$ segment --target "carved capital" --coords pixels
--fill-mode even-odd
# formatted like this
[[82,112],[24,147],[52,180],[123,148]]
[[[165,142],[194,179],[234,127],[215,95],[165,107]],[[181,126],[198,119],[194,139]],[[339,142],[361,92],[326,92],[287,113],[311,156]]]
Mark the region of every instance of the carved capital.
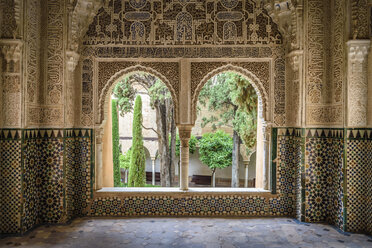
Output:
[[79,61],[80,56],[81,55],[73,51],[66,51],[66,55],[67,61],[66,59],[67,66],[67,70],[70,72],[74,72],[75,69]]
[[347,42],[348,49],[348,53],[349,61],[352,63],[362,63],[366,62],[370,45],[370,40],[351,40]]
[[287,55],[287,57],[289,60],[289,62],[293,71],[296,72],[298,72],[300,67],[301,58],[303,53],[302,50],[295,50],[297,51],[293,51]]
[[269,124],[265,122],[263,122],[262,125],[263,141],[265,142],[269,142],[272,126],[272,124]]
[[189,141],[191,137],[191,132],[192,126],[178,126],[180,141],[181,143],[181,147],[188,147],[189,145]]
[[21,58],[21,54],[22,42],[18,40],[0,40],[0,43],[1,51],[3,54],[5,59],[8,64],[11,62],[17,63],[20,59]]
[[370,40],[351,40],[347,42],[348,50],[348,63],[347,102],[347,122],[349,127],[362,127],[366,126],[367,122],[368,89],[368,79],[367,60],[370,43]]
[[279,29],[286,41],[288,41],[291,34],[291,7],[290,9],[291,4],[290,1],[285,0],[277,1],[270,1],[266,0],[264,5],[270,16],[274,21],[274,22],[278,24]]
[[102,128],[97,128],[95,131],[95,137],[97,146],[98,144],[102,144],[102,140],[103,130]]

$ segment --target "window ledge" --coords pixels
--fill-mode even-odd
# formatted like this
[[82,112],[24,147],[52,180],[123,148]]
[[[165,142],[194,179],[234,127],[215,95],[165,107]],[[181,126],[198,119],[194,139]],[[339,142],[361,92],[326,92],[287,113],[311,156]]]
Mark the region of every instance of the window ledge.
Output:
[[158,194],[164,195],[173,194],[180,195],[208,195],[210,194],[217,195],[272,195],[270,191],[258,188],[190,188],[187,190],[182,190],[178,188],[170,188],[162,187],[150,188],[132,187],[128,188],[122,187],[106,187],[101,189],[100,189],[95,192],[97,196],[110,195],[115,195],[119,196],[124,195],[155,195],[153,194],[160,195]]

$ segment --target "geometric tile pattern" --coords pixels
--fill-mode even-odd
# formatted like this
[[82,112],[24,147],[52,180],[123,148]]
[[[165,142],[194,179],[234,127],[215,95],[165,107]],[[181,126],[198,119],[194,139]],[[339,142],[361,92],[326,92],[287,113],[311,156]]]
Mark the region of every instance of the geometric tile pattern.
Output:
[[305,222],[330,222],[341,228],[343,223],[343,176],[342,172],[343,168],[343,145],[344,141],[342,136],[343,130],[338,130],[314,129],[308,131],[305,146]]
[[65,218],[64,209],[64,190],[63,153],[64,144],[63,135],[63,130],[25,130],[24,135],[24,190],[23,195],[24,201],[23,230],[24,232],[31,228],[36,224],[41,223],[63,223]]
[[92,147],[93,143],[92,130],[60,129],[43,129],[7,130],[0,130],[0,233],[24,233],[39,224],[50,223],[66,223],[71,217],[84,215],[92,194],[93,151]]
[[289,214],[279,207],[282,203],[262,196],[248,196],[226,195],[220,196],[216,195],[186,196],[177,197],[173,196],[155,195],[150,196],[138,197],[133,196],[121,197],[95,197],[92,203],[89,214],[91,216],[186,216],[250,216],[284,216]]
[[19,233],[21,230],[21,196],[22,192],[21,183],[22,168],[21,159],[21,139],[19,130],[0,130],[0,233]]
[[65,146],[66,168],[66,187],[67,207],[68,217],[71,218],[78,216],[84,216],[85,213],[91,198],[92,190],[91,170],[92,158],[92,134],[91,130],[66,130]]
[[371,130],[366,131],[364,130],[348,130],[347,151],[347,167],[346,171],[347,175],[347,196],[348,194],[347,203],[347,231],[354,232],[366,232],[372,235],[372,157],[372,143]]
[[286,201],[283,205],[289,210],[289,215],[294,217],[299,215],[299,212],[301,201],[302,200],[297,198],[301,195],[297,192],[301,189],[298,187],[298,183],[301,178],[299,173],[301,164],[301,140],[299,135],[300,129],[278,129],[277,148],[277,186],[279,193],[281,199],[286,199]]
[[[24,130],[0,130],[0,204],[0,233],[15,233],[24,232],[38,224],[47,223],[63,223],[76,216],[133,216],[158,215],[179,216],[184,215],[209,216],[295,216],[309,222],[320,222],[325,221],[351,232],[372,232],[372,130],[348,130],[345,138],[343,129],[311,129],[280,128],[277,130],[276,145],[276,185],[277,193],[273,195],[182,195],[175,196],[153,195],[144,197],[128,196],[117,198],[112,196],[94,197],[92,191],[94,164],[92,129]],[[346,139],[346,175],[343,169],[344,145]]]

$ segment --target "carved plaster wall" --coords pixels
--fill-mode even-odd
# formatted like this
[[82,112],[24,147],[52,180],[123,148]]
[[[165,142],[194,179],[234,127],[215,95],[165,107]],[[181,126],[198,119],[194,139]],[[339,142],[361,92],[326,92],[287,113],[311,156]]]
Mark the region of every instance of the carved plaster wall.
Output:
[[[271,61],[270,68],[263,68],[267,73],[265,78],[260,78],[265,85],[266,94],[262,95],[268,100],[272,95],[274,100],[267,105],[267,111],[272,111],[270,118],[277,126],[285,125],[285,69],[284,50],[282,46],[282,37],[277,26],[261,5],[252,0],[216,1],[189,2],[177,1],[148,1],[144,0],[137,2],[123,0],[121,1],[106,1],[93,19],[83,40],[84,47],[81,53],[82,57],[82,97],[81,126],[91,127],[95,121],[93,115],[98,116],[98,122],[103,121],[102,109],[95,114],[94,95],[95,86],[98,91],[97,99],[99,108],[104,108],[101,102],[101,85],[110,78],[103,78],[95,61],[114,59],[137,58],[161,59],[210,58],[264,58]],[[257,64],[247,69],[254,70],[253,74],[264,74],[258,69]],[[173,83],[174,95],[178,94],[179,89]],[[191,104],[197,100],[192,92]],[[122,66],[124,70],[127,66],[120,63],[113,67]],[[107,67],[108,71],[113,68]],[[193,85],[191,91],[195,90]],[[96,77],[100,78],[95,82]]]
[[345,84],[345,73],[344,69],[345,53],[345,20],[344,22],[346,4],[341,1],[331,1],[311,0],[306,2],[306,13],[305,17],[306,23],[306,35],[307,43],[305,64],[307,69],[306,78],[306,125],[313,126],[343,126],[343,88]]

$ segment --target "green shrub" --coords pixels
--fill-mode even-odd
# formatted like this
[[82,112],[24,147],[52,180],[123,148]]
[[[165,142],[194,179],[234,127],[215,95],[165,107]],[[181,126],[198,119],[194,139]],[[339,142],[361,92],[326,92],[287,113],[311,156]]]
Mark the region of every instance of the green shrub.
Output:
[[145,152],[143,144],[142,127],[142,101],[140,96],[137,95],[134,108],[133,121],[132,142],[132,146],[131,151],[132,151],[130,163],[128,183],[128,187],[144,187],[146,183],[145,166],[146,159]]
[[117,101],[116,99],[112,99],[112,137],[113,157],[113,163],[114,183],[114,187],[120,187],[120,177],[121,179],[120,170],[120,163],[119,158],[120,154],[119,137],[119,125],[118,116],[117,105]]

